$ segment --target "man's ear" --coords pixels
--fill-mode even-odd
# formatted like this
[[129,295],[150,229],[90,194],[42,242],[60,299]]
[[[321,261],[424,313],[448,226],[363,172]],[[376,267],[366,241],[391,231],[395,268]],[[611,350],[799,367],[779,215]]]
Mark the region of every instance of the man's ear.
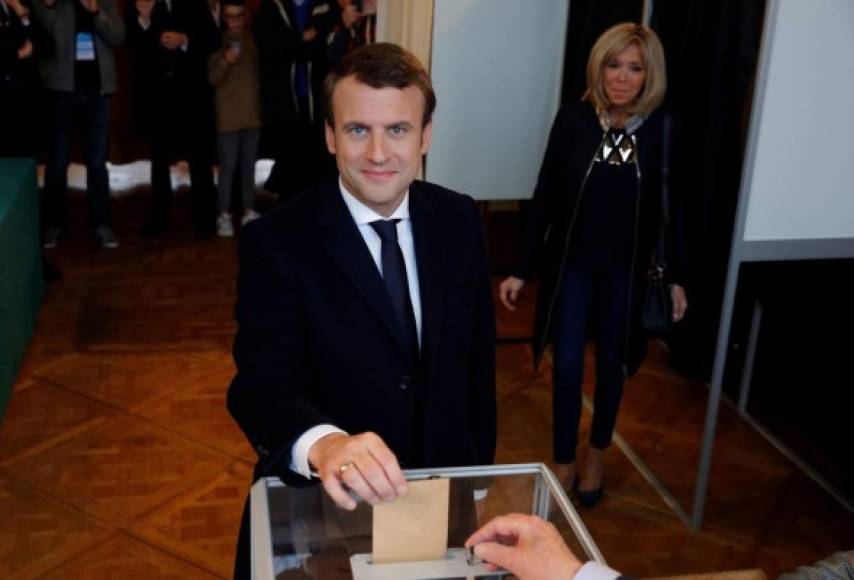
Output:
[[429,149],[431,143],[432,133],[432,121],[429,121],[423,128],[421,137],[422,141],[421,146],[421,154],[425,155]]
[[327,148],[330,154],[335,155],[336,153],[334,128],[329,125],[328,121],[324,122],[325,132],[325,136]]

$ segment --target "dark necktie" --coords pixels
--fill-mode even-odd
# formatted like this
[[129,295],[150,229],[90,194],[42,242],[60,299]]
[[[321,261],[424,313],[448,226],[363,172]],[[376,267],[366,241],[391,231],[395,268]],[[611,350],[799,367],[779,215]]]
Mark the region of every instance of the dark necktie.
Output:
[[409,292],[406,267],[401,249],[398,243],[397,228],[398,219],[378,220],[370,223],[381,239],[381,258],[383,277],[406,346],[412,358],[413,363],[417,362],[419,351],[417,332],[413,309]]

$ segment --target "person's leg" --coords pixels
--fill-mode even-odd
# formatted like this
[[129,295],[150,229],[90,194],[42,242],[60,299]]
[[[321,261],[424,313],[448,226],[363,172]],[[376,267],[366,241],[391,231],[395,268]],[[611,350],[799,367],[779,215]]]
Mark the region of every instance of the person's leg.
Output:
[[106,164],[107,160],[110,111],[110,97],[93,94],[85,96],[84,113],[87,178],[87,197],[89,216],[89,222],[92,229],[110,225],[109,194],[109,177]]
[[219,175],[217,188],[218,194],[217,206],[219,211],[216,220],[216,234],[221,237],[230,237],[234,235],[234,229],[230,212],[229,214],[232,187],[235,169],[238,161],[239,149],[239,131],[220,132],[217,136],[217,143],[219,166]]
[[45,174],[44,201],[46,230],[63,228],[65,224],[67,192],[67,172],[70,154],[70,142],[74,111],[73,100],[73,94],[68,92],[52,91],[48,97],[52,107],[51,140],[47,160]]
[[214,143],[213,118],[209,119],[205,109],[195,113],[195,118],[190,127],[191,135],[189,142],[189,167],[191,182],[191,203],[193,224],[196,234],[204,238],[210,237],[213,233],[216,214],[217,192],[213,180]]
[[240,132],[241,136],[240,151],[240,164],[241,192],[244,211],[254,210],[255,198],[255,166],[260,136],[260,130],[254,129],[247,129]]
[[173,195],[171,177],[171,164],[175,145],[172,124],[177,120],[171,112],[173,107],[165,97],[161,96],[156,103],[152,104],[153,112],[148,120],[149,125],[146,129],[148,133],[149,154],[151,162],[151,187],[149,207],[146,221],[140,233],[144,237],[157,237],[168,229]]
[[[562,470],[559,476],[574,478],[574,466],[582,401],[581,391],[584,369],[584,356],[588,313],[592,296],[590,275],[567,266],[558,289],[554,314],[553,422],[554,459],[556,463],[571,466]],[[563,481],[571,486],[572,481]]]
[[580,486],[580,490],[596,490],[601,488],[603,472],[603,461],[602,452],[610,445],[623,392],[626,331],[626,319],[628,307],[629,272],[615,272],[602,275],[601,280],[596,286],[597,292],[602,300],[602,309],[598,324],[596,361],[597,381],[594,400],[594,411],[588,455],[582,480]]
[[239,131],[218,132],[217,139],[218,161],[219,167],[217,208],[220,214],[229,212],[230,207],[230,199],[235,170],[238,161],[239,147]]

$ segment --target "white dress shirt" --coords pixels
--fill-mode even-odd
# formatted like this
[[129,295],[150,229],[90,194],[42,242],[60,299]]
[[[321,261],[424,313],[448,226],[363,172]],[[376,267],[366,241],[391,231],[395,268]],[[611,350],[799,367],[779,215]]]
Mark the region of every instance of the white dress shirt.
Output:
[[[407,192],[399,207],[387,218],[379,214],[364,204],[348,191],[339,178],[339,186],[343,199],[363,238],[378,270],[382,275],[381,248],[381,239],[369,222],[388,219],[399,219],[397,226],[398,241],[405,263],[410,296],[420,346],[422,331],[422,317],[417,268]],[[347,433],[331,424],[321,424],[310,429],[301,435],[292,447],[291,470],[310,479],[313,475],[308,460],[308,452],[317,440],[332,433]]]
[[589,561],[582,565],[572,580],[616,580],[622,574],[606,566],[592,561]]

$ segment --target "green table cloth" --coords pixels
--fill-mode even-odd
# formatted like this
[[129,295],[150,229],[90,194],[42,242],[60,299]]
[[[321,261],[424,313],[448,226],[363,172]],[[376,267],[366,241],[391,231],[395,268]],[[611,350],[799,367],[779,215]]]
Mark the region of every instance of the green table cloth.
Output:
[[32,334],[44,290],[39,230],[39,191],[37,186],[35,161],[31,159],[0,159],[0,421],[6,408],[17,373],[28,342]]

